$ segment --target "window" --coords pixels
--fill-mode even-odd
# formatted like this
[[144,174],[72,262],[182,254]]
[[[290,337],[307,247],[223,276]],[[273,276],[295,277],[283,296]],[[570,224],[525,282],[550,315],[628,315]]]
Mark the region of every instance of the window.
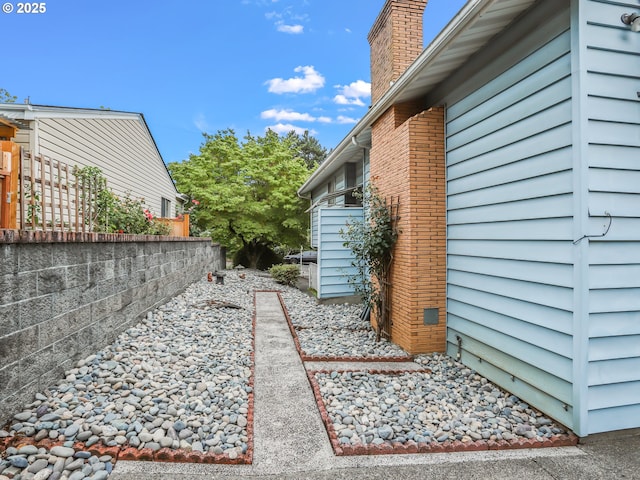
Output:
[[161,216],[162,218],[166,218],[171,217],[170,210],[171,212],[171,201],[163,197],[161,199]]
[[356,188],[357,176],[357,165],[354,163],[345,163],[345,181],[347,189],[351,189],[344,197],[344,201],[345,205],[352,206],[362,206],[361,199],[354,196],[353,193]]

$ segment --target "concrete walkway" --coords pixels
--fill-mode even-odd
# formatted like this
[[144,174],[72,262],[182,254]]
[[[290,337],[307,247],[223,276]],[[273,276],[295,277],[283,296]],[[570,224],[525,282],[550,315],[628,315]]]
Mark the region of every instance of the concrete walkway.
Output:
[[[335,457],[305,373],[305,367],[298,356],[276,293],[258,292],[256,296],[257,317],[256,321],[254,403],[254,457],[252,465],[216,465],[118,461],[109,480],[183,480],[268,478],[279,479],[424,479],[428,478],[451,479],[575,479],[585,480],[609,478],[640,479],[640,431],[594,436],[578,447],[434,454]],[[330,363],[325,368],[348,368],[349,364]],[[405,368],[404,364],[396,363],[390,367],[394,370]],[[313,363],[312,369],[323,368],[323,364]],[[376,370],[385,367],[376,363]]]

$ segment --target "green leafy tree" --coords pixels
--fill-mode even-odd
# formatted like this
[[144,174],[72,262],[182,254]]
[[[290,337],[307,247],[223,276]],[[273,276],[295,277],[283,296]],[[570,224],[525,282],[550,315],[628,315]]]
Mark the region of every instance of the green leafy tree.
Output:
[[232,250],[242,249],[248,257],[249,267],[256,268],[264,252],[277,246],[293,248],[307,242],[308,215],[305,211],[305,202],[296,195],[297,190],[310,173],[304,160],[296,152],[295,139],[289,136],[282,137],[270,130],[263,136],[252,136],[249,132],[241,142],[233,130],[227,129],[212,135],[204,134],[205,140],[201,146],[199,154],[193,154],[183,162],[169,164],[169,169],[176,183],[178,190],[188,195],[195,206],[192,219],[200,230],[211,235],[212,239],[227,246]]
[[316,138],[310,135],[308,131],[305,131],[303,135],[298,134],[294,131],[290,131],[286,138],[291,142],[296,154],[302,158],[309,169],[313,170],[325,160],[328,154],[327,149],[323,147]]
[[9,93],[6,89],[2,88],[0,88],[0,103],[15,103],[17,99],[17,96],[14,96]]

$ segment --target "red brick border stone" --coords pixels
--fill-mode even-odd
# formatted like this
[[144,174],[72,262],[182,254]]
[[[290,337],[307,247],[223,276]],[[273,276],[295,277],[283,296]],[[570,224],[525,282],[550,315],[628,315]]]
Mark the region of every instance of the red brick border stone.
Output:
[[129,234],[107,233],[92,233],[52,231],[15,230],[13,229],[0,229],[0,243],[107,243],[148,242],[204,242],[211,243],[210,239],[199,237],[181,237],[162,235],[145,235]]

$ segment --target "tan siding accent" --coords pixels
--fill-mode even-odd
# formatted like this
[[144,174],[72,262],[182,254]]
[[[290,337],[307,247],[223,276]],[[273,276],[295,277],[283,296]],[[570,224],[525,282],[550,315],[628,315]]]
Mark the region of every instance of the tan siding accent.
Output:
[[31,149],[30,148],[30,131],[28,130],[18,130],[14,139],[15,143],[22,147],[23,147],[27,150]]
[[145,126],[140,120],[130,119],[120,119],[50,118],[39,120],[39,153],[73,165],[85,166],[92,165],[101,168],[108,180],[109,185],[115,193],[121,196],[129,194],[133,197],[144,198],[147,206],[154,214],[160,215],[161,197],[169,199],[174,209],[176,191],[151,138]]

